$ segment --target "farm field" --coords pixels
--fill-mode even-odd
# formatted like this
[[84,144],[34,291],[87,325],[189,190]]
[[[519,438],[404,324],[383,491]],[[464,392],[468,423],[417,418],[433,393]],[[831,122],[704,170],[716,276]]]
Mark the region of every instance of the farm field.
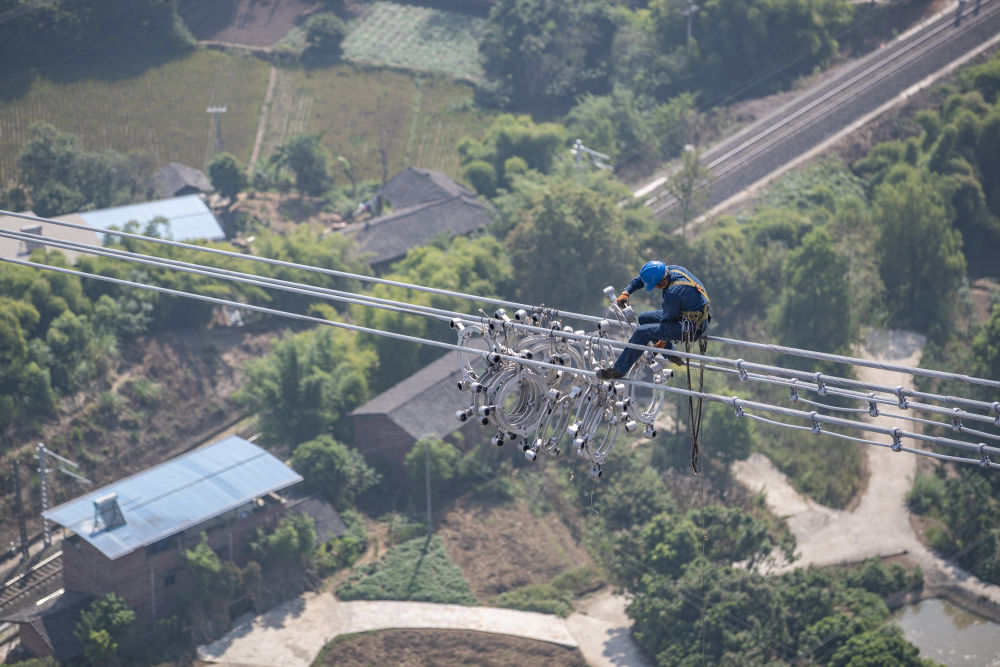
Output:
[[381,179],[384,153],[386,174],[390,177],[407,166],[418,166],[457,176],[459,166],[456,145],[463,136],[481,137],[495,115],[475,108],[472,102],[473,91],[470,85],[434,77],[426,77],[384,69],[361,70],[348,64],[319,69],[279,68],[265,129],[260,155],[263,160],[295,133],[305,131],[323,133],[323,143],[333,154],[343,156],[352,163],[357,180]]
[[183,57],[162,63],[110,61],[60,66],[18,76],[9,72],[0,85],[0,184],[10,181],[15,174],[17,153],[29,136],[28,129],[34,122],[45,122],[76,136],[82,146],[89,150],[110,148],[123,153],[136,153],[148,156],[155,167],[174,161],[205,169],[215,147],[214,122],[206,107],[225,104],[227,111],[220,119],[223,148],[245,161],[249,159],[268,79],[268,63],[254,57],[227,54],[203,49]]
[[476,81],[482,77],[482,70],[478,58],[478,42],[485,25],[485,20],[458,13],[423,7],[376,1],[366,13],[349,26],[350,31],[343,44],[344,58],[358,63],[384,65],[447,75],[452,78]]
[[[17,153],[28,138],[32,122],[45,122],[74,135],[86,150],[108,149],[147,156],[154,169],[173,161],[204,169],[215,152],[214,120],[206,107],[220,105],[228,109],[220,116],[222,147],[246,163],[250,157],[268,85],[269,65],[257,57],[201,49],[185,57],[141,69],[137,64],[105,63],[100,68],[68,66],[31,74],[0,86],[0,183],[7,183],[15,177]],[[279,67],[266,117],[259,159],[265,160],[297,131],[323,132],[323,143],[334,153],[350,160],[358,180],[382,178],[383,152],[388,177],[411,165],[439,170],[456,177],[458,170],[457,142],[464,136],[481,136],[494,115],[475,109],[471,84],[386,69],[361,69],[347,64],[323,68]]]

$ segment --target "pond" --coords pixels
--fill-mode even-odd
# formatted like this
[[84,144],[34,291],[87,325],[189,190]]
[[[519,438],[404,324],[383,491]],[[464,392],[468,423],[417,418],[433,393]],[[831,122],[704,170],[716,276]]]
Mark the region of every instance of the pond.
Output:
[[921,657],[931,659],[952,667],[1000,667],[1000,625],[965,610],[945,600],[932,598],[902,608],[893,615],[893,621],[902,628],[906,638],[920,649]]

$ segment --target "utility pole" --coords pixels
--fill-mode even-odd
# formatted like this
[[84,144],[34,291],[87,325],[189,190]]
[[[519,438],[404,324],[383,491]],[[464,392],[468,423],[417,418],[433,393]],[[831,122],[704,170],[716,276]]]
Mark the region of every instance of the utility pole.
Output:
[[426,486],[427,508],[427,514],[428,536],[433,532],[432,515],[431,487],[430,472],[430,438],[426,438],[425,455],[425,478]]
[[[49,456],[59,461],[63,464],[78,468],[78,464],[56,454],[50,450],[42,443],[38,443],[35,455],[39,462],[38,469],[40,480],[41,505],[43,514],[49,507],[48,488],[48,474],[54,470],[47,468],[46,457]],[[51,545],[51,534],[48,520],[44,518],[44,513],[42,518],[43,530],[43,541],[45,549]],[[88,485],[92,484],[90,480],[60,465],[60,471]]]
[[221,152],[222,148],[222,143],[220,121],[220,114],[227,112],[227,106],[211,106],[207,107],[206,112],[214,115],[216,153]]
[[28,539],[26,527],[25,515],[22,498],[20,476],[20,463],[16,456],[13,459],[14,482],[15,492],[15,505],[20,537],[20,550],[22,554],[22,559],[28,559]]
[[688,1],[687,9],[683,12],[687,22],[687,40],[686,44],[688,51],[690,51],[692,39],[692,21],[694,13],[700,8],[690,0]]

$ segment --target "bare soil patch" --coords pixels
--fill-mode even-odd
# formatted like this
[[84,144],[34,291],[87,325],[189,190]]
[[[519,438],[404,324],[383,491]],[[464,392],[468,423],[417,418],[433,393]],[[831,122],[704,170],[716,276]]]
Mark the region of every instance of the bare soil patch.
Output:
[[276,233],[289,233],[297,226],[303,224],[315,224],[326,230],[339,229],[347,224],[339,213],[322,210],[323,203],[320,199],[272,192],[242,193],[225,214],[227,221],[233,221],[239,217],[244,216],[264,222],[270,230]]
[[396,665],[402,667],[432,665],[439,667],[470,665],[505,667],[512,665],[548,667],[582,667],[587,664],[578,650],[538,641],[470,631],[444,630],[388,630],[375,633],[367,633],[345,637],[327,648],[317,664],[330,666],[377,665]]
[[274,45],[310,14],[321,9],[323,3],[307,0],[183,0],[179,7],[179,12],[187,27],[198,40],[264,47]]
[[485,603],[492,597],[509,590],[531,584],[546,583],[566,570],[592,563],[590,556],[555,512],[535,516],[524,500],[494,506],[483,505],[470,500],[459,500],[447,511],[435,532],[444,542],[447,553],[464,573],[476,597]]

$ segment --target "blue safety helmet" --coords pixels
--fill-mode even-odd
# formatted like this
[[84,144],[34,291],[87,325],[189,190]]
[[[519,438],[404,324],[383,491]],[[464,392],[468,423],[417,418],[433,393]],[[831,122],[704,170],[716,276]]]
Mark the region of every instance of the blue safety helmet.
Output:
[[640,271],[639,276],[643,282],[646,291],[650,291],[655,288],[658,283],[665,277],[667,271],[666,266],[663,262],[655,260],[646,263]]

